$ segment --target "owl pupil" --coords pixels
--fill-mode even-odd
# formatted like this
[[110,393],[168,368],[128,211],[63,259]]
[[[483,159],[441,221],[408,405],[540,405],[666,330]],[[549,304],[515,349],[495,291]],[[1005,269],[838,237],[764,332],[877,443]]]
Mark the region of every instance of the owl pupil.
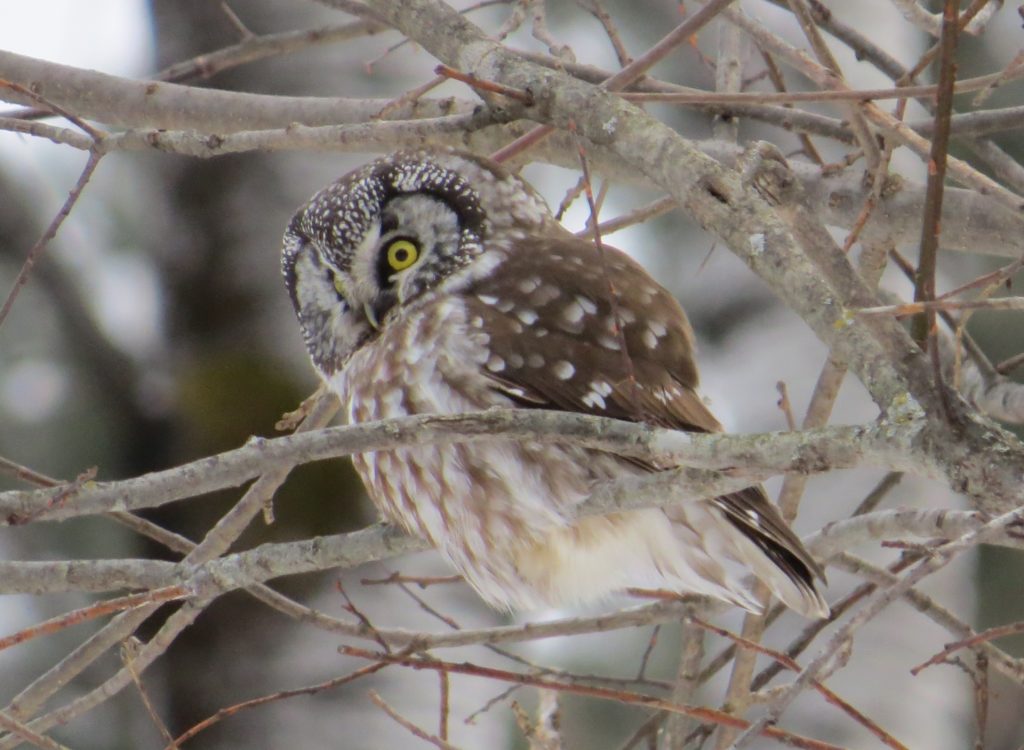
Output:
[[407,249],[401,248],[395,251],[395,258],[398,263],[405,263],[408,259],[409,255]]

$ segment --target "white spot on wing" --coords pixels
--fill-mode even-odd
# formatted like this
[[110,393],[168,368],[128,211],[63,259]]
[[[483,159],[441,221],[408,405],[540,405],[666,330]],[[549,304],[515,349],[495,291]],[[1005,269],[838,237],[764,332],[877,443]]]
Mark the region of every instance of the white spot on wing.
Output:
[[530,309],[521,309],[516,312],[516,315],[523,324],[531,325],[538,320],[538,316],[536,312]]
[[486,366],[487,369],[492,372],[502,372],[505,368],[505,361],[500,357],[496,355],[491,355],[487,361]]
[[544,284],[531,295],[530,300],[535,306],[542,306],[547,304],[561,296],[562,292],[559,288],[550,284]]
[[509,365],[514,368],[519,368],[523,367],[525,363],[524,358],[520,355],[516,353],[508,354],[507,360]]
[[658,340],[656,336],[649,330],[645,330],[642,335],[642,339],[644,344],[650,349],[655,349],[658,344]]
[[552,369],[554,376],[561,380],[568,380],[575,374],[575,367],[570,363],[564,360],[560,360],[554,364]]
[[606,403],[603,397],[599,394],[593,391],[589,392],[581,399],[582,403],[593,408],[605,410]]
[[578,301],[573,301],[564,308],[562,314],[564,318],[568,323],[573,324],[579,323],[582,319],[586,311]]
[[543,356],[537,353],[532,353],[527,356],[526,360],[529,367],[536,368],[543,367],[545,363],[545,360]]
[[530,277],[520,281],[517,286],[520,291],[526,294],[529,294],[536,290],[541,284],[541,280],[536,277]]
[[499,300],[497,297],[490,295],[486,295],[480,294],[476,296],[481,302],[489,306],[493,306],[497,304]]
[[576,295],[575,298],[586,314],[595,314],[597,311],[597,306],[592,300],[585,296],[581,295]]

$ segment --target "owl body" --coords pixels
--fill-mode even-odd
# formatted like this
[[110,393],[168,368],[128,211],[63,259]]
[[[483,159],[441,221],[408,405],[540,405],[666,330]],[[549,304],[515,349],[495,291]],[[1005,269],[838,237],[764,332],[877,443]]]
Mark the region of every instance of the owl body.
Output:
[[[692,334],[680,306],[640,266],[619,251],[577,239],[559,226],[527,183],[486,161],[459,152],[405,152],[361,168],[318,194],[294,218],[285,237],[284,272],[306,342],[318,371],[342,400],[350,424],[415,414],[457,414],[495,407],[563,409],[700,432],[721,429],[697,394]],[[829,610],[813,585],[819,570],[758,487],[716,499],[604,515],[578,516],[577,509],[600,483],[668,468],[575,446],[481,437],[458,444],[413,446],[352,457],[372,499],[386,517],[429,539],[490,605],[506,610],[583,604],[632,587],[709,595],[755,611],[762,607],[750,588],[758,578],[786,603],[805,614],[821,616]]]

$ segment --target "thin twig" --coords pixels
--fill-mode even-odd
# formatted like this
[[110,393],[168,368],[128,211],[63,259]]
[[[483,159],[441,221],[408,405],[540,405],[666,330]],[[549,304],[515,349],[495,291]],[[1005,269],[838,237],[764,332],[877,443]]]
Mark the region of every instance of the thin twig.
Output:
[[991,299],[969,300],[937,299],[929,301],[910,302],[859,309],[855,312],[860,315],[891,315],[899,317],[919,315],[923,312],[929,312],[963,310],[1024,310],[1024,297],[1004,297]]
[[[957,19],[959,8],[958,0],[944,0],[938,98],[929,164],[920,248],[920,255],[915,280],[914,301],[929,302],[935,299],[936,262],[941,230],[941,216],[950,131],[949,122],[953,106],[953,94],[956,72]],[[923,348],[927,347],[933,362],[934,378],[948,419],[952,419],[953,410],[944,384],[938,346],[938,335],[935,310],[926,310],[924,314],[916,317],[912,324],[913,336]]]
[[[894,738],[877,724],[839,696],[820,681],[816,680],[811,684],[828,702],[836,706],[878,738],[885,745],[896,750],[907,750],[907,747]],[[755,641],[693,617],[693,622],[708,631],[716,634],[733,642],[742,649],[767,656],[784,667],[795,672],[800,672],[800,665],[789,656],[774,649],[768,648]]]
[[133,661],[141,646],[141,642],[133,636],[129,638],[122,644],[121,655],[123,665],[128,669],[143,704],[154,725],[167,744],[169,750],[179,750],[179,745],[171,734],[152,702],[148,692],[145,687],[140,676],[133,667]]
[[[612,701],[689,715],[699,719],[744,729],[750,726],[749,722],[712,709],[697,706],[677,705],[656,697],[638,693],[558,681],[467,663],[454,663],[429,658],[377,653],[342,645],[339,649],[342,654],[363,658],[375,662],[394,663],[420,670],[445,671],[455,674],[465,674]],[[836,745],[784,731],[774,726],[767,726],[760,729],[760,734],[796,747],[812,750],[841,750]]]
[[116,612],[134,609],[144,605],[179,600],[188,596],[187,588],[179,585],[103,601],[47,620],[41,623],[21,630],[9,636],[0,638],[0,651],[23,643],[38,637],[55,633],[68,627]]
[[737,748],[745,746],[771,723],[776,721],[807,684],[818,677],[849,644],[854,632],[868,622],[873,620],[880,611],[908,592],[926,577],[940,570],[959,554],[984,542],[990,537],[1002,531],[1012,524],[1019,523],[1024,516],[1024,508],[1017,508],[995,518],[981,527],[934,549],[932,556],[918,562],[897,582],[890,586],[879,589],[869,596],[858,612],[838,629],[829,642],[786,689],[775,697],[767,713],[748,727],[733,745]]
[[[598,220],[598,207],[595,200],[590,179],[590,173],[586,154],[582,140],[577,139],[577,148],[585,195],[590,209],[590,226],[593,242],[597,250],[604,283],[606,288],[615,328],[614,332],[619,349],[637,413],[642,412],[639,402],[638,383],[633,362],[625,338],[625,328],[619,305],[619,294],[608,268]],[[570,123],[569,129],[575,136],[575,125]]]
[[40,238],[30,249],[0,310],[0,326],[4,323],[20,291],[27,283],[35,265],[50,242],[55,236],[77,202],[82,192],[92,176],[102,157],[102,153],[96,150],[91,150],[85,165],[69,195]]
[[[710,0],[641,56],[635,59],[623,69],[600,84],[600,88],[610,91],[620,91],[641,77],[653,66],[709,22],[724,8],[731,4],[735,0]],[[541,125],[491,155],[492,159],[501,162],[521,153],[554,131],[553,126]]]
[[23,723],[12,717],[4,711],[0,711],[0,727],[20,739],[31,743],[44,750],[72,750],[53,739],[35,731]]
[[972,647],[978,644],[1024,632],[1024,622],[1016,622],[1006,625],[994,627],[946,645],[944,649],[933,656],[926,661],[912,668],[909,672],[915,676],[928,667],[947,661],[952,654],[962,649]]
[[397,711],[384,701],[376,691],[371,690],[367,693],[371,701],[397,723],[416,737],[442,750],[457,750],[457,748],[440,737],[430,734],[401,715]]
[[439,675],[440,686],[439,695],[440,708],[439,706],[439,737],[443,740],[447,740],[449,736],[448,726],[450,711],[450,680],[448,674],[441,672]]
[[[184,744],[203,731],[225,719],[243,711],[296,696],[313,695],[343,686],[361,678],[377,672],[389,666],[387,663],[376,663],[362,667],[347,675],[306,687],[275,692],[271,694],[248,700],[220,709],[216,713],[197,723],[175,738],[174,742],[179,746]],[[174,750],[174,746],[168,746],[163,750]]]

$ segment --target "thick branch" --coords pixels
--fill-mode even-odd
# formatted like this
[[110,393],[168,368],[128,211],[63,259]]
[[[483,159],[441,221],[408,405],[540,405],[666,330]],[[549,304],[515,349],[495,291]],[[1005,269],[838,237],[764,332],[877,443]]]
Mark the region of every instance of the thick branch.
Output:
[[357,453],[414,445],[452,443],[482,436],[543,442],[570,442],[581,446],[657,461],[664,465],[683,464],[700,469],[723,469],[748,484],[778,472],[813,472],[865,466],[938,475],[916,448],[917,430],[914,425],[831,428],[803,433],[770,433],[761,435],[693,434],[575,413],[512,409],[449,416],[435,415],[413,416],[267,439],[254,438],[241,448],[133,479],[40,490],[0,492],[0,516],[7,525],[40,520],[60,520],[81,515],[144,508],[239,485],[252,478],[275,469]]
[[[42,98],[83,118],[120,128],[189,129],[222,134],[250,130],[286,127],[292,123],[318,125],[372,121],[389,100],[278,96],[235,92],[154,81],[139,81],[54,63],[0,50],[0,77],[30,89]],[[474,105],[454,99],[422,99],[404,104],[391,114],[395,119],[434,117],[470,112]],[[0,99],[14,103],[35,106],[38,102],[0,85]]]
[[[55,561],[51,562],[19,561],[0,562],[0,594],[32,594],[86,591],[95,593],[132,589],[154,589],[181,584],[189,588],[193,597],[207,601],[223,594],[285,576],[337,569],[343,570],[429,548],[427,540],[408,536],[392,526],[377,524],[363,530],[293,542],[270,543],[194,565],[185,561],[178,563],[141,559]],[[804,540],[810,549],[823,563],[860,545],[877,543],[889,539],[955,539],[984,527],[990,519],[980,512],[909,509],[877,512],[831,524]],[[633,494],[622,507],[632,509],[694,500],[689,490],[667,497],[663,490]],[[1003,529],[985,541],[991,544],[1021,549],[1024,543],[1016,529]],[[579,510],[584,515],[608,510],[599,503],[589,501]]]
[[[470,100],[420,98],[389,113],[389,122],[373,120],[391,99],[339,99],[261,95],[127,79],[0,51],[0,77],[39,91],[46,99],[84,118],[130,131],[108,137],[103,147],[108,150],[156,150],[205,157],[255,150],[327,149],[350,152],[386,152],[411,145],[451,145],[489,154],[525,132],[526,122],[477,130],[472,116],[475,106]],[[943,242],[946,249],[1019,257],[1024,220],[991,198],[969,190],[948,189],[943,212]],[[793,170],[804,183],[809,209],[837,226],[852,227],[870,190],[856,169],[825,173],[809,165],[793,164]],[[902,180],[886,190],[865,232],[889,235],[898,243],[913,242],[919,234],[924,186]],[[73,130],[35,122],[5,119],[0,126],[50,139],[86,150],[93,141]],[[588,151],[595,173],[624,182],[650,182],[608,149],[596,145]],[[531,152],[536,159],[569,168],[577,167],[574,145],[564,138],[555,138]],[[731,164],[739,153],[734,145],[711,142],[696,144],[708,155]],[[571,65],[584,80],[603,80],[607,72]],[[10,89],[0,87],[0,100],[34,104]],[[778,123],[788,127],[799,113],[780,109]],[[757,115],[756,111],[737,104],[728,111]],[[671,90],[677,87],[651,85],[641,89]]]

